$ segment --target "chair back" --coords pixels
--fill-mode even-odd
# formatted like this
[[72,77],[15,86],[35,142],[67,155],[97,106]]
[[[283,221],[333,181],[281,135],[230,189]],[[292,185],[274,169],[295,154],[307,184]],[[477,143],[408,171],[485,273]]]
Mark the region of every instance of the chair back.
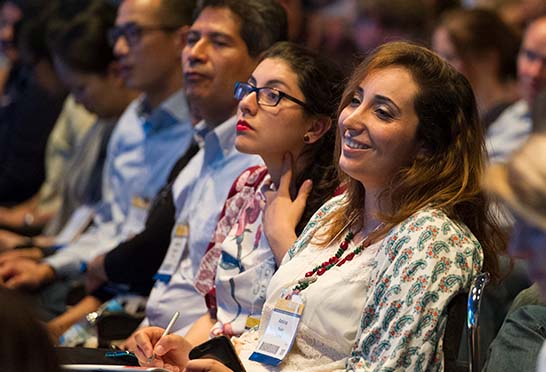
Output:
[[466,311],[468,292],[460,292],[449,303],[447,309],[447,320],[446,327],[443,339],[444,365],[444,372],[468,372],[468,365],[465,359],[463,362],[459,358],[459,350],[465,325],[466,315],[465,317]]
[[468,295],[467,310],[467,326],[469,362],[469,372],[477,372],[481,370],[480,350],[479,333],[479,319],[481,303],[485,286],[490,282],[490,274],[486,272],[479,274],[475,279],[471,287]]

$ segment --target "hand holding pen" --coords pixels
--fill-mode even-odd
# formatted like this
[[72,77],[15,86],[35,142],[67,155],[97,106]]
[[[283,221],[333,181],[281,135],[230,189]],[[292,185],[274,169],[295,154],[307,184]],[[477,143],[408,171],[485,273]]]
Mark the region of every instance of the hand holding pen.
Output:
[[[158,344],[161,339],[169,334],[180,314],[179,312],[175,312],[172,317],[164,331],[158,341]],[[151,356],[146,360],[148,364],[152,362],[156,357],[155,350],[155,346]]]
[[[151,367],[159,367],[171,370],[182,370],[188,361],[188,353],[194,347],[182,337],[174,334],[169,334],[171,326],[164,329],[157,327],[144,327],[133,335],[136,350],[132,350],[135,354],[142,366]],[[168,325],[174,324],[178,316],[176,312]]]

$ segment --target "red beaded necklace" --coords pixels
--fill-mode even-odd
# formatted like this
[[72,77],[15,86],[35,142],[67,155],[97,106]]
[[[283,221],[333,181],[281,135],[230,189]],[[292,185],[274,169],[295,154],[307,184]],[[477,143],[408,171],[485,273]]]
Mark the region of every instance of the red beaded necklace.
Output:
[[[348,248],[351,240],[353,239],[354,235],[351,231],[349,231],[342,242],[341,242],[337,251],[330,259],[315,267],[310,271],[305,274],[305,278],[300,279],[297,284],[292,290],[292,294],[296,294],[301,292],[318,279],[318,276],[322,276],[327,271],[336,266],[340,267],[348,261],[351,261],[355,256],[359,254],[372,243],[367,239],[371,233],[364,238],[359,246],[342,258],[341,257]],[[385,225],[381,223],[371,232],[373,233],[383,226]]]

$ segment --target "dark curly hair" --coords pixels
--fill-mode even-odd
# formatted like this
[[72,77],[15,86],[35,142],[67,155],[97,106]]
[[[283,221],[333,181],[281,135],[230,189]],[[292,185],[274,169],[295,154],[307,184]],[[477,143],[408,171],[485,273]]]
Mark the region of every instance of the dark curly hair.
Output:
[[278,42],[260,56],[260,61],[270,58],[280,59],[286,62],[297,75],[297,83],[305,98],[307,115],[322,116],[331,120],[331,127],[321,138],[318,142],[306,145],[297,162],[304,162],[303,170],[296,175],[295,182],[298,189],[306,179],[312,179],[313,187],[308,199],[305,211],[296,229],[298,236],[316,210],[333,195],[338,185],[337,171],[334,162],[334,152],[337,129],[336,123],[337,111],[343,89],[343,83],[344,77],[341,71],[333,62],[302,46],[289,42]]

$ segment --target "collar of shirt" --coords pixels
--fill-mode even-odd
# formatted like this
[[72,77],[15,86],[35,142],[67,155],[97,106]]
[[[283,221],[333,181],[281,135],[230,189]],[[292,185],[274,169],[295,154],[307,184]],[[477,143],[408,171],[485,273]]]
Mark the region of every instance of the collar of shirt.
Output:
[[[203,158],[202,162],[201,169],[221,163],[224,158],[228,156],[230,152],[235,151],[234,145],[236,134],[235,128],[236,116],[232,116],[224,122],[208,132],[205,136],[203,143],[205,143],[196,156],[190,162],[187,167],[199,157],[199,155]],[[186,182],[183,181],[183,177],[178,177],[173,186],[173,193],[175,200],[177,200]],[[204,125],[200,123],[197,125]]]
[[216,127],[205,136],[205,162],[219,161],[218,160],[228,156],[230,152],[235,150],[234,146],[236,135],[235,125],[237,120],[237,116],[233,116],[218,126]]
[[184,121],[190,116],[189,109],[183,90],[180,89],[164,101],[155,109],[151,109],[145,95],[140,96],[137,106],[137,114],[142,123],[142,125],[145,135],[147,136],[151,133],[155,133]]
[[195,141],[199,146],[199,148],[203,148],[204,147],[205,139],[206,135],[212,130],[214,129],[213,127],[209,126],[205,120],[201,120],[201,121],[194,125],[194,132],[193,137]]
[[518,117],[522,119],[531,119],[531,111],[527,103],[524,99],[521,99],[514,104],[514,116]]

